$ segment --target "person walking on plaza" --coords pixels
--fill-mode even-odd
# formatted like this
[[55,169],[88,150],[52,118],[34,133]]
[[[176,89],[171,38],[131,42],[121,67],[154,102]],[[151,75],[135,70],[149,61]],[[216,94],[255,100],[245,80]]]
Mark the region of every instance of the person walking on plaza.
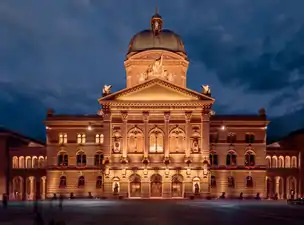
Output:
[[3,208],[5,208],[6,210],[8,203],[8,199],[6,194],[4,192],[2,199]]

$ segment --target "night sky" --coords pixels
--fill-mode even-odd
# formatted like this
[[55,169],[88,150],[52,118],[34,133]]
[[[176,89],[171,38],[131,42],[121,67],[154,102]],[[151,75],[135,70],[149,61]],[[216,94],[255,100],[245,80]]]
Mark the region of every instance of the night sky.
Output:
[[288,134],[290,131],[304,127],[304,109],[303,105],[304,85],[304,0],[200,0],[196,1],[186,0],[163,1],[127,0],[0,0],[0,125],[40,139],[44,138],[44,127],[42,122],[45,117],[47,108],[53,108],[56,113],[79,114],[95,114],[99,108],[97,100],[101,95],[103,84],[113,84],[113,91],[125,88],[125,72],[123,63],[130,39],[136,33],[150,27],[149,22],[157,5],[164,20],[164,28],[173,30],[182,37],[190,62],[187,87],[201,92],[201,84],[210,84],[215,102],[214,109],[217,114],[256,114],[260,108],[264,107],[271,122],[268,131],[269,137],[274,138]]

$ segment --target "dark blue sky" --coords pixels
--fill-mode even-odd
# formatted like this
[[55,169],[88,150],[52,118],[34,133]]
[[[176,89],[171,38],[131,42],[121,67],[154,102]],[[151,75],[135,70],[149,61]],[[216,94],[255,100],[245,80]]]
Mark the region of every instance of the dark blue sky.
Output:
[[196,1],[186,0],[165,1],[125,0],[1,0],[0,8],[0,124],[7,127],[34,137],[41,137],[44,129],[42,121],[45,117],[46,109],[52,108],[59,113],[82,113],[95,114],[99,108],[97,100],[105,83],[113,85],[114,91],[125,87],[125,73],[123,63],[130,39],[138,31],[149,28],[149,21],[157,5],[164,20],[164,28],[173,30],[182,36],[190,61],[188,76],[188,88],[200,91],[200,84],[210,84],[216,103],[214,109],[218,114],[245,113],[257,113],[260,107],[264,107],[272,122],[269,128],[269,135],[274,136],[284,135],[292,130],[304,127],[304,110],[303,106],[304,84],[304,0],[287,0],[200,0]]

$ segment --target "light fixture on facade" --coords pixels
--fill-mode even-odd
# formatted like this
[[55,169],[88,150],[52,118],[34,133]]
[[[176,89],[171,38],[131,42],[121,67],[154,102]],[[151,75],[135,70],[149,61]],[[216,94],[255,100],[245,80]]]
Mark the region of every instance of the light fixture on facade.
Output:
[[92,130],[92,126],[90,125],[89,124],[87,128],[90,132]]
[[222,125],[221,128],[221,130],[225,130],[226,129],[225,125]]
[[50,130],[51,128],[47,126],[46,125],[46,130]]

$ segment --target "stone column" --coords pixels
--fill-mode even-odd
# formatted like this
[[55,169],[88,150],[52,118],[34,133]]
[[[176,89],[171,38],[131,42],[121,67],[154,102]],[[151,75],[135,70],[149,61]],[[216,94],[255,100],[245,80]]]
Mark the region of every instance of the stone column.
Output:
[[[202,123],[201,136],[201,153],[202,159],[208,161],[210,164],[209,159],[209,144],[210,136],[209,138],[210,132],[209,134],[210,131],[209,126],[210,128],[209,114],[205,114],[204,111],[201,118]],[[207,167],[207,165],[205,165],[203,170],[202,173],[204,174],[202,179],[201,180],[201,195],[206,195],[210,192],[209,185],[211,181],[210,178],[211,176],[210,171]]]
[[165,147],[164,151],[165,157],[169,157],[169,128],[170,114],[169,112],[165,112],[164,115],[165,128],[164,131],[165,132],[164,139],[164,147]]
[[122,139],[123,137],[122,146],[122,155],[124,158],[127,157],[127,121],[128,113],[126,112],[121,112],[121,116],[123,121],[122,130]]
[[209,145],[210,135],[210,131],[209,127],[210,127],[209,115],[207,114],[203,114],[202,117],[202,125],[201,134],[202,138],[201,143],[202,141],[201,147],[201,151],[203,155],[204,159],[206,156],[208,161],[209,159]]
[[103,143],[104,149],[103,148],[104,154],[105,157],[110,157],[112,150],[112,135],[111,120],[111,115],[110,106],[106,105],[103,105],[103,127],[104,141],[104,145]]
[[144,129],[144,155],[145,157],[148,156],[149,150],[149,132],[148,128],[149,116],[149,112],[143,112]]
[[190,138],[191,134],[191,125],[190,123],[192,115],[192,112],[185,112],[185,120],[186,124],[185,127],[186,143],[186,149],[185,154],[186,152],[186,157],[189,157],[191,153],[191,142]]

